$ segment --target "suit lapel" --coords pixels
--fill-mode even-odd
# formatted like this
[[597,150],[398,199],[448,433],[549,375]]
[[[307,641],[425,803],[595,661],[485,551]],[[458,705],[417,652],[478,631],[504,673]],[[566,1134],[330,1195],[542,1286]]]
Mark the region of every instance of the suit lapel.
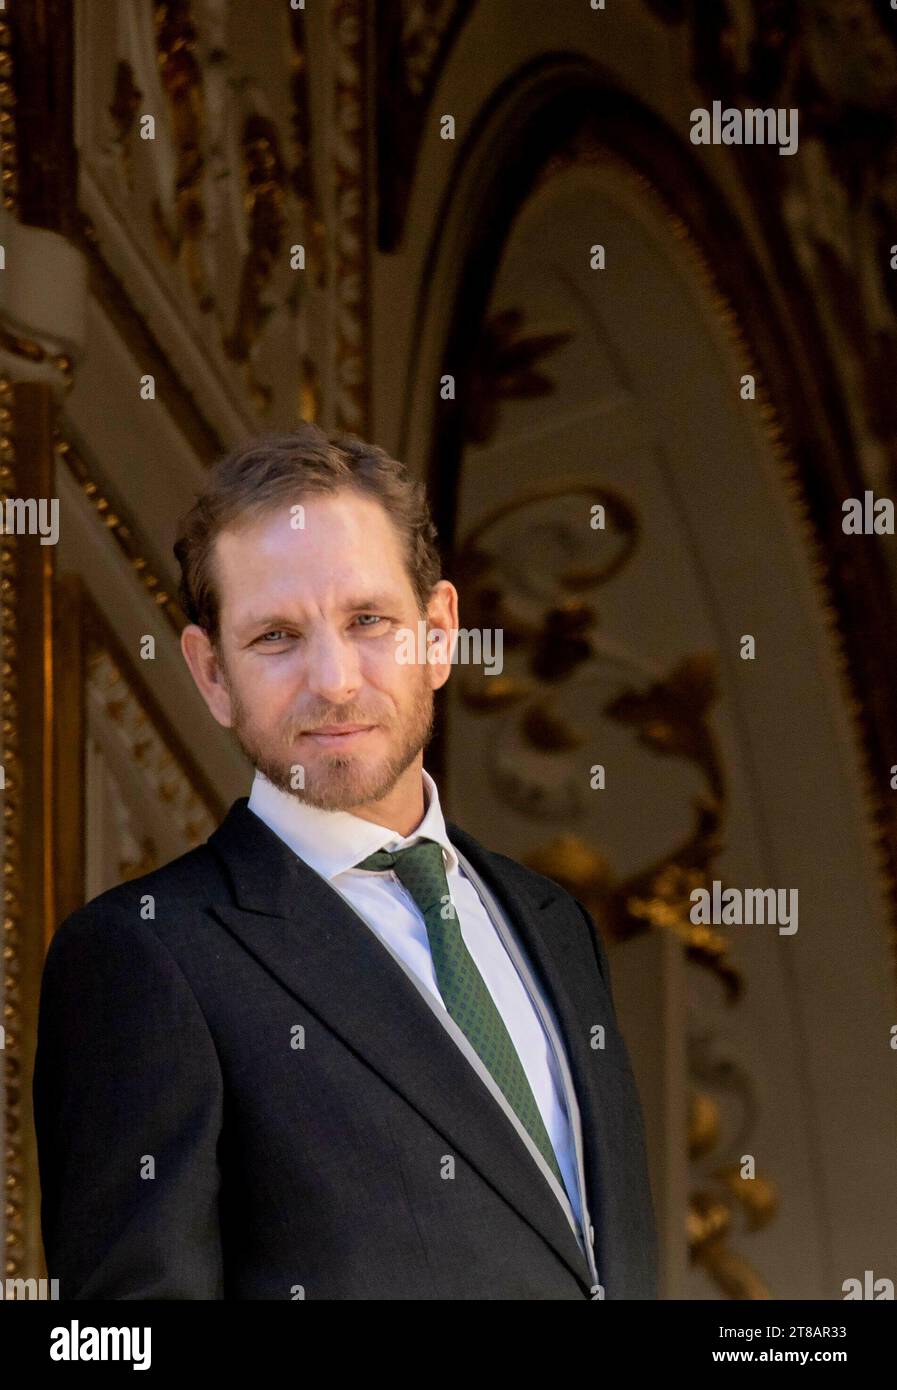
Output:
[[513,861],[493,855],[459,827],[447,821],[448,837],[468,858],[500,902],[541,980],[557,1017],[568,1058],[581,1116],[588,1205],[595,1232],[595,1262],[602,1282],[611,1289],[638,1256],[631,1248],[631,1232],[624,1229],[627,1216],[640,1210],[639,1169],[633,1164],[623,1112],[635,1087],[624,1050],[619,1067],[590,1046],[590,1028],[602,1023],[613,1039],[619,1038],[608,998],[602,985],[586,922],[571,921],[571,908],[559,891],[547,888],[541,899],[523,884],[524,874]]
[[[586,1263],[561,1207],[508,1119],[407,976],[364,921],[323,878],[295,854],[250,810],[245,798],[237,801],[207,844],[227,868],[235,898],[234,904],[212,906],[215,917],[260,963],[418,1111],[547,1242],[587,1290],[589,1281]],[[508,916],[516,923],[515,903]]]

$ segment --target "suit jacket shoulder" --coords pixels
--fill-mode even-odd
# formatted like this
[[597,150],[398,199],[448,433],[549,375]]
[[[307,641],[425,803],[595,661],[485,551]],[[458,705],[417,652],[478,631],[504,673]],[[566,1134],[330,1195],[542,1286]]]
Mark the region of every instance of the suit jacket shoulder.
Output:
[[171,861],[146,873],[118,884],[97,895],[71,914],[66,921],[128,917],[143,897],[150,896],[156,900],[178,901],[182,903],[217,900],[225,890],[222,870],[204,843],[188,851]]

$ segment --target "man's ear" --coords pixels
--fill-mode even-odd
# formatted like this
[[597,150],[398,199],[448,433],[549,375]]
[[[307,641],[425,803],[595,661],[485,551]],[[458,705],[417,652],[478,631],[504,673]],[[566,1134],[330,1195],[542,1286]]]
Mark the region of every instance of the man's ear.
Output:
[[[427,622],[429,628],[440,630],[446,634],[446,640],[442,649],[445,653],[447,659],[428,661],[428,666],[431,673],[431,682],[434,689],[439,689],[445,684],[451,674],[452,656],[458,632],[458,591],[450,581],[440,580],[432,589],[427,608]],[[433,650],[439,652],[439,646]]]
[[188,624],[181,633],[181,648],[184,658],[196,685],[211,713],[218,723],[225,727],[232,727],[232,703],[217,652],[205,630],[195,624]]

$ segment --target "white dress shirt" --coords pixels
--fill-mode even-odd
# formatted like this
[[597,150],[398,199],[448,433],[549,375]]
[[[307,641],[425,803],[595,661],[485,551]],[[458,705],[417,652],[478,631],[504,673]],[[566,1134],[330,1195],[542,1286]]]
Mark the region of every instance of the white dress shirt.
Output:
[[424,919],[416,904],[393,870],[363,871],[354,866],[379,849],[394,850],[408,846],[423,836],[441,845],[450,895],[457,912],[461,935],[489,991],[516,1048],[552,1144],[578,1226],[583,1225],[574,1142],[555,1053],[534,1004],[471,880],[467,877],[448,838],[435,782],[423,769],[426,811],[418,827],[404,838],[388,828],[343,811],[324,811],[281,791],[256,772],[247,806],[295,853],[338,891],[431,995],[438,1009],[447,1014],[437,983]]

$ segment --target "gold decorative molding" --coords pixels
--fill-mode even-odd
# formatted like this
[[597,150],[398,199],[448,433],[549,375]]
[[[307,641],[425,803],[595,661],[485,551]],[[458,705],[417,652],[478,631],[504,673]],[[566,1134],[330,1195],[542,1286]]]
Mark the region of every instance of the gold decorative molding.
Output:
[[[107,718],[119,729],[146,792],[166,808],[166,815],[176,824],[188,848],[205,841],[225,815],[226,808],[151,693],[97,605],[84,598],[84,676],[87,690],[94,693]],[[129,876],[145,870],[131,865]]]
[[689,74],[704,96],[735,107],[800,108],[800,157],[759,161],[745,145],[732,145],[725,154],[752,204],[755,220],[770,237],[769,279],[788,280],[813,307],[803,330],[819,336],[852,434],[852,451],[872,485],[894,477],[894,447],[897,442],[897,405],[891,385],[897,363],[897,309],[888,252],[897,211],[897,16],[886,0],[817,0],[804,6],[793,0],[768,0],[763,8],[728,1],[704,12],[697,6],[680,4],[667,18],[683,27],[678,39]]
[[186,624],[186,620],[175,598],[170,594],[157,574],[155,567],[147,557],[145,544],[139,536],[132,522],[124,516],[112,497],[110,489],[96,480],[87,464],[72,442],[57,431],[55,445],[56,458],[65,465],[92,506],[97,517],[109,531],[143,587],[163,614],[174,633],[178,636]]
[[380,157],[376,166],[378,241],[380,251],[396,251],[404,233],[411,189],[418,172],[418,157],[427,122],[438,119],[432,108],[432,99],[454,43],[470,13],[475,9],[475,0],[377,0],[376,40],[373,53],[375,126]]
[[158,395],[164,397],[166,409],[200,461],[208,466],[227,451],[225,443],[198,404],[192,393],[172,366],[168,356],[142,313],[132,299],[119,276],[114,273],[104,256],[95,227],[87,214],[80,212],[76,242],[87,257],[90,293],[98,301],[132,354],[155,377]]
[[[22,1000],[19,963],[22,946],[22,773],[19,744],[18,626],[18,569],[15,536],[5,532],[0,539],[0,658],[2,662],[3,814],[3,1006],[4,1048],[5,1218],[6,1248],[4,1254],[4,1276],[16,1276],[21,1270],[23,1258],[24,1192],[24,1159],[22,1143],[22,1061],[21,1052]],[[9,377],[0,377],[0,500],[5,505],[7,498],[17,495],[13,430],[13,392]]]
[[59,373],[67,391],[73,387],[74,371],[72,359],[69,354],[53,352],[36,341],[12,334],[5,328],[0,325],[0,348],[35,365],[46,363]]
[[366,64],[366,6],[363,0],[335,0],[331,7],[336,79],[332,119],[334,129],[333,192],[334,301],[335,309],[333,321],[334,415],[337,428],[363,434],[370,420],[370,325],[369,321],[370,265],[368,214],[369,180],[367,149]]
[[[60,575],[56,584],[54,656],[59,688],[66,691],[66,700],[57,702],[53,717],[58,733],[55,775],[66,795],[57,798],[56,901],[59,921],[85,904],[85,889],[101,890],[88,876],[88,772],[92,755],[114,752],[109,769],[133,778],[132,795],[115,797],[112,819],[128,820],[125,805],[146,807],[157,838],[164,820],[161,849],[142,823],[132,829],[140,853],[124,855],[113,866],[119,880],[147,870],[169,858],[203,841],[223,818],[226,806],[153,692],[141,668],[116,635],[106,615],[80,575],[70,572]],[[105,811],[98,810],[98,825],[107,825]]]
[[[124,314],[120,328],[125,337],[151,338],[147,327],[164,292],[182,303],[185,328],[212,352],[211,369],[247,422],[277,412],[279,419],[321,417],[321,383],[301,339],[318,336],[303,324],[307,303],[324,314],[324,296],[309,295],[312,289],[337,290],[327,282],[328,227],[321,212],[312,162],[304,14],[285,5],[265,38],[268,48],[245,47],[238,20],[225,5],[201,6],[186,0],[156,0],[152,7],[154,72],[131,27],[120,22],[120,5],[107,35],[90,14],[81,41],[103,53],[106,62],[85,65],[81,86],[84,131],[80,153],[81,191],[94,258],[117,266],[116,304],[122,297],[123,263],[141,250],[147,280],[134,295],[135,333]],[[156,112],[156,144],[136,139],[137,121],[142,114]],[[306,261],[300,274],[288,263],[288,231],[303,243]],[[158,393],[178,403],[170,378],[162,380],[159,361],[146,367],[156,375]],[[118,168],[109,158],[110,144],[119,151]],[[103,78],[107,62],[111,71],[108,95]]]
[[[7,1029],[3,1059],[6,1136],[6,1272],[35,1274],[40,1264],[39,1188],[31,1093],[31,1065],[36,1039],[37,1007],[44,953],[55,920],[54,845],[52,764],[55,734],[52,718],[54,675],[52,636],[54,555],[30,536],[4,533],[0,539],[0,642],[2,646],[2,701],[4,852],[4,1025]],[[52,496],[51,428],[55,408],[52,389],[47,382],[14,382],[7,374],[0,383],[0,499],[4,505],[10,496]]]
[[245,206],[249,222],[249,248],[242,264],[238,298],[232,332],[224,340],[225,351],[232,360],[243,365],[246,370],[247,386],[258,411],[270,408],[272,391],[258,381],[252,368],[250,352],[259,337],[268,312],[262,302],[262,293],[272,274],[276,258],[282,248],[286,219],[284,207],[287,184],[286,169],[281,155],[277,130],[273,121],[254,113],[244,123],[242,146]]
[[152,211],[158,244],[175,263],[183,257],[189,283],[201,311],[208,311],[214,304],[203,266],[202,241],[206,225],[206,212],[202,189],[205,126],[202,70],[197,55],[198,38],[189,0],[156,0],[154,14],[158,67],[171,114],[176,161],[175,178],[175,204],[177,231],[173,239],[168,232],[163,211],[157,199],[153,204]]
[[0,19],[0,165],[2,169],[3,203],[6,210],[13,213],[18,212],[18,157],[16,131],[16,96],[13,75],[12,47],[13,43],[12,31],[8,22]]
[[401,51],[403,56],[405,79],[409,92],[417,99],[425,93],[438,57],[441,45],[457,10],[457,0],[401,0]]

